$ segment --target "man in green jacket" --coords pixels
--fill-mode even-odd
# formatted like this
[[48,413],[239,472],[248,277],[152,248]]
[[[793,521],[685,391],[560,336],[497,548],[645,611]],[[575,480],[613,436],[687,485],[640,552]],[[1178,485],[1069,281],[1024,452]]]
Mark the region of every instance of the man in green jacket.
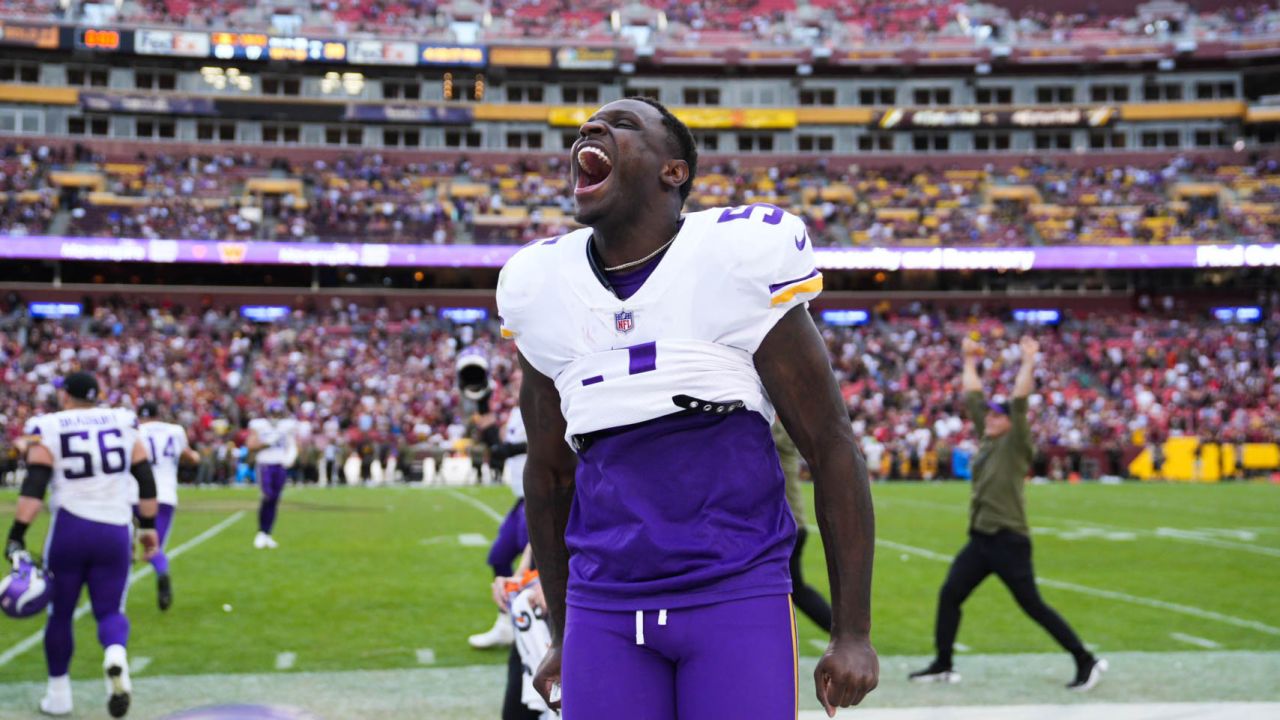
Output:
[[1025,512],[1024,481],[1034,456],[1035,447],[1028,420],[1028,398],[1034,387],[1034,374],[1039,343],[1028,335],[1020,341],[1021,363],[1009,403],[987,402],[976,367],[983,351],[978,343],[967,337],[963,342],[964,369],[962,382],[967,409],[982,443],[973,462],[972,489],[968,542],[954,560],[940,593],[935,630],[936,658],[928,668],[911,674],[910,679],[917,682],[959,682],[960,676],[953,671],[952,652],[960,621],[962,603],[988,575],[995,573],[1012,593],[1019,606],[1073,656],[1077,669],[1075,678],[1067,687],[1081,692],[1093,688],[1107,668],[1106,661],[1091,655],[1065,620],[1043,600],[1037,589],[1033,567],[1030,534]]

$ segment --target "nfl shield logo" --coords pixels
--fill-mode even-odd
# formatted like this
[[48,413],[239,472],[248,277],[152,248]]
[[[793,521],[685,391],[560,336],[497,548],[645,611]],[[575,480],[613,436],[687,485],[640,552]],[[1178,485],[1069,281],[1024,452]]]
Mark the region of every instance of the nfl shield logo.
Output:
[[632,311],[623,311],[615,313],[615,328],[620,333],[629,333],[634,327],[634,320]]

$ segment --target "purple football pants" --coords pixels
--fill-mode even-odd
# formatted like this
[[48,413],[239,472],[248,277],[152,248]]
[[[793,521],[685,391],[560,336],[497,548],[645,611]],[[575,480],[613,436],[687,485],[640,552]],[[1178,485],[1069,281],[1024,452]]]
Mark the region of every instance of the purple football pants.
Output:
[[64,510],[59,510],[53,520],[46,545],[46,566],[51,576],[52,592],[44,639],[44,644],[49,677],[66,675],[74,649],[73,632],[73,617],[83,586],[87,584],[93,613],[97,623],[99,641],[104,648],[111,645],[127,645],[131,625],[124,613],[128,577],[131,565],[132,541],[129,526],[99,523],[76,516]]
[[270,464],[258,465],[259,481],[263,497],[259,509],[259,530],[267,535],[271,534],[276,518],[279,501],[287,481],[287,472],[285,466]]
[[[158,575],[167,575],[169,571],[168,561],[165,550],[175,511],[175,506],[166,504],[159,504],[156,519],[156,528],[159,544],[159,552],[149,561]],[[134,505],[134,516],[139,518],[138,507]]]
[[789,595],[771,595],[704,606],[645,612],[596,611],[570,606],[567,611],[562,664],[563,720],[712,720],[747,718],[754,720],[795,720],[798,711],[797,652],[792,605]]
[[487,561],[493,569],[495,577],[511,576],[512,564],[523,552],[529,541],[523,499],[518,499],[501,524],[494,542],[490,550]]

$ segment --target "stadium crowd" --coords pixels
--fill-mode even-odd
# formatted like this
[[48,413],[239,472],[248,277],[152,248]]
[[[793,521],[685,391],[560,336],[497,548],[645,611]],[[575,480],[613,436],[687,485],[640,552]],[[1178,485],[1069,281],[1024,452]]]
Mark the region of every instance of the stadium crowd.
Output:
[[306,34],[366,35],[448,39],[479,30],[483,39],[543,37],[607,40],[617,38],[610,21],[615,11],[625,11],[628,24],[642,24],[673,40],[723,43],[748,41],[782,43],[811,38],[792,34],[797,26],[813,27],[829,43],[902,43],[941,38],[968,39],[978,26],[995,27],[994,37],[1067,42],[1076,39],[1140,38],[1188,30],[1203,38],[1269,34],[1280,31],[1280,17],[1272,0],[1199,10],[1191,3],[1154,4],[1135,16],[1108,11],[1104,3],[1087,12],[1072,13],[1035,7],[1009,12],[988,4],[958,0],[706,0],[690,3],[671,0],[491,0],[483,5],[445,0],[302,0],[290,3],[261,5],[241,0],[133,0],[112,4],[82,0],[38,0],[31,2],[0,0],[0,16],[68,20],[105,16],[125,25],[166,25],[200,29],[265,29],[274,25]]
[[[82,147],[71,153],[11,145],[0,151],[0,233],[41,234],[59,211],[67,213],[66,234],[83,236],[437,244],[453,243],[510,244],[563,233],[572,227],[572,205],[563,158],[552,156],[511,165],[473,163],[464,157],[450,162],[394,162],[379,154],[340,155],[317,161],[259,160],[245,153],[198,157],[140,156],[129,162],[109,162]],[[1103,165],[1081,169],[1032,159],[1006,170],[872,169],[855,165],[836,167],[822,161],[754,169],[734,160],[710,160],[702,168],[687,207],[692,210],[765,201],[806,217],[819,246],[1112,244],[1271,241],[1280,233],[1280,159],[1272,157],[1237,165],[1203,164],[1175,156],[1151,167]],[[66,192],[54,171],[67,167],[101,180],[101,192]],[[252,188],[258,179],[290,182],[284,189],[266,193]]]
[[[0,298],[0,461],[13,465],[11,446],[25,419],[54,403],[59,377],[81,367],[97,374],[105,386],[104,402],[131,407],[152,399],[185,428],[204,458],[198,480],[223,483],[247,476],[245,428],[251,418],[265,415],[269,401],[283,398],[304,429],[300,467],[301,478],[333,477],[354,460],[356,476],[368,479],[390,464],[409,475],[426,463],[437,469],[446,456],[469,457],[479,467],[512,405],[519,380],[512,343],[499,341],[491,324],[456,325],[424,307],[403,315],[333,300],[269,324],[252,323],[233,312],[168,305],[146,307],[116,299],[88,301],[83,318],[32,321],[20,296]],[[907,311],[874,313],[870,323],[854,327],[822,326],[854,426],[876,476],[947,476],[952,450],[974,451],[976,444],[959,395],[959,344],[968,334],[984,339],[990,352],[983,369],[997,392],[1007,392],[1017,365],[1016,338],[1028,331],[1041,338],[1044,356],[1032,405],[1033,431],[1046,458],[1093,453],[1111,454],[1114,469],[1126,452],[1184,434],[1222,442],[1280,442],[1280,294],[1276,292],[1259,324],[1229,324],[1176,311],[1164,302],[1130,312],[1067,317],[1055,328],[1029,328],[996,313],[920,306]],[[487,358],[494,391],[487,408],[461,398],[457,388],[457,360],[463,352]]]

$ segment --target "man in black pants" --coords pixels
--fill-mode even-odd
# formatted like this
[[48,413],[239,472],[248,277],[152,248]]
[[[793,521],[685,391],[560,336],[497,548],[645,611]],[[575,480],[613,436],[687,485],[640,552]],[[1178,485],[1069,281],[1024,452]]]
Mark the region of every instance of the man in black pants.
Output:
[[782,422],[775,422],[772,428],[773,436],[786,482],[786,497],[796,525],[796,539],[790,559],[790,573],[793,585],[792,600],[796,607],[827,633],[831,632],[832,612],[830,604],[816,589],[805,583],[802,572],[802,561],[803,549],[807,536],[807,525],[804,510],[804,502],[799,480],[801,455],[795,444],[782,426]]
[[980,449],[974,460],[968,544],[957,554],[940,593],[935,632],[936,658],[928,668],[909,675],[912,682],[959,682],[960,676],[953,671],[952,652],[960,620],[962,603],[986,577],[994,572],[1009,589],[1020,607],[1075,658],[1076,677],[1067,687],[1081,692],[1093,688],[1107,667],[1106,661],[1091,655],[1065,620],[1040,597],[1034,577],[1030,534],[1025,515],[1024,480],[1036,452],[1028,421],[1028,398],[1034,386],[1034,373],[1039,343],[1027,335],[1020,341],[1021,364],[1009,403],[987,403],[976,366],[983,351],[979,344],[967,337],[963,343],[964,369],[962,381],[966,404],[977,434],[982,437]]

